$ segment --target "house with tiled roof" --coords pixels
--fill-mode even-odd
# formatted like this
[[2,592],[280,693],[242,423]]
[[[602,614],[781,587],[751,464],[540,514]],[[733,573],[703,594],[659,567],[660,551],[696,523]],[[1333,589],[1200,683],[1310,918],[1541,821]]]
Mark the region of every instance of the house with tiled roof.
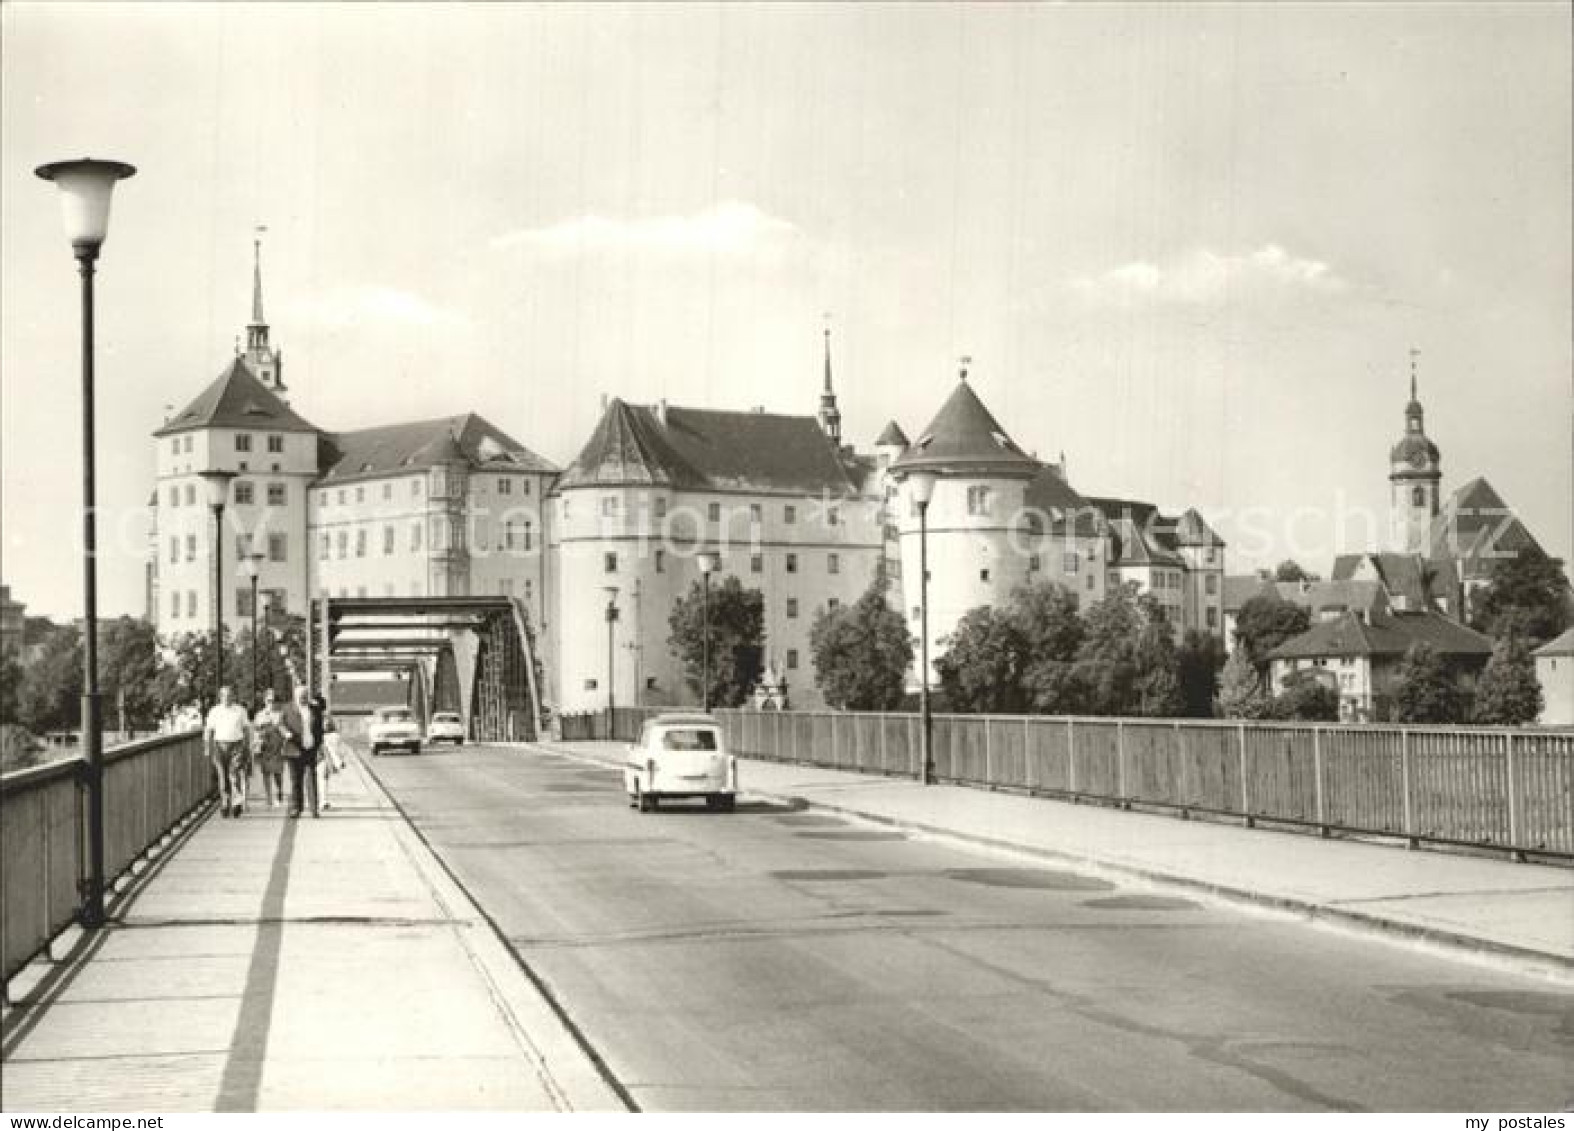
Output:
[[1381,721],[1387,718],[1403,658],[1412,646],[1426,643],[1441,656],[1463,686],[1471,687],[1491,654],[1492,640],[1433,609],[1405,610],[1377,609],[1368,614],[1352,610],[1313,625],[1308,631],[1285,642],[1269,653],[1271,685],[1276,693],[1283,692],[1291,679],[1309,673],[1339,691],[1343,721]]
[[1574,726],[1574,628],[1570,628],[1557,637],[1534,650],[1533,655],[1536,675],[1542,691],[1543,705],[1538,721],[1542,725]]
[[1224,596],[1225,650],[1234,651],[1236,626],[1241,611],[1248,600],[1265,596],[1307,608],[1312,623],[1336,619],[1352,611],[1368,617],[1375,611],[1389,609],[1387,592],[1382,583],[1374,580],[1308,580],[1280,583],[1262,575],[1226,576],[1223,584]]

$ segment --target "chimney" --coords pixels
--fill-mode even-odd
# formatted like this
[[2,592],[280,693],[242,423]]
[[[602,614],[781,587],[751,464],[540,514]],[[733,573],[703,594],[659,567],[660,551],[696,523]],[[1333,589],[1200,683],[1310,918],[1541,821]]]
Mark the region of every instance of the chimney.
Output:
[[666,427],[668,423],[668,405],[665,398],[661,398],[657,404],[657,418],[662,427]]

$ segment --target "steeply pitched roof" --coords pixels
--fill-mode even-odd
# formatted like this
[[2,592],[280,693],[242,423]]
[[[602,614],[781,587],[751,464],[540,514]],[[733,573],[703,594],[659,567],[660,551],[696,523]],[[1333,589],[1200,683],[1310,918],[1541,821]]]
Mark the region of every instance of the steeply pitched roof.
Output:
[[1058,468],[1045,464],[1026,487],[1024,501],[1027,508],[1049,515],[1050,530],[1054,533],[1073,532],[1078,535],[1091,537],[1099,534],[1103,523],[1099,510],[1071,487],[1062,477]]
[[1227,544],[1208,524],[1193,507],[1183,513],[1177,521],[1175,527],[1175,536],[1178,544],[1186,546],[1205,546],[1222,547]]
[[1570,628],[1554,639],[1534,650],[1533,655],[1539,657],[1551,657],[1574,656],[1574,628]]
[[1484,657],[1492,652],[1489,638],[1431,609],[1417,612],[1398,612],[1376,611],[1366,621],[1354,611],[1313,625],[1308,631],[1283,643],[1268,655],[1274,659],[1307,659],[1337,656],[1400,656],[1417,643],[1429,643],[1441,656]]
[[1454,557],[1460,560],[1464,576],[1473,580],[1486,578],[1502,555],[1515,555],[1528,549],[1540,549],[1538,543],[1486,478],[1477,477],[1452,493],[1443,510],[1433,520],[1429,535],[1432,552],[1437,558]]
[[897,422],[893,419],[886,425],[875,442],[875,446],[895,446],[905,448],[909,445],[910,441]]
[[157,438],[204,427],[246,428],[279,432],[318,432],[316,428],[293,411],[282,399],[255,376],[240,357],[236,357],[220,376],[207,387],[181,412],[173,417],[154,433]]
[[325,436],[321,464],[325,469],[319,481],[338,483],[424,469],[455,458],[456,452],[474,468],[553,473],[556,467],[474,413],[371,428]]
[[856,489],[852,474],[814,417],[630,405],[614,399],[584,447],[558,481],[558,488],[649,484],[696,490],[745,490],[766,493],[848,495]]
[[1364,571],[1382,583],[1390,599],[1401,599],[1414,608],[1424,608],[1439,600],[1452,607],[1454,599],[1446,572],[1417,554],[1389,552],[1366,554],[1343,554],[1336,557],[1331,575],[1332,581],[1347,581],[1355,579]]
[[962,380],[927,428],[891,466],[896,472],[923,469],[1034,475],[1040,463],[1020,449],[990,413],[967,382]]
[[1103,515],[1114,538],[1114,554],[1111,565],[1161,565],[1173,567],[1186,566],[1186,560],[1177,550],[1176,520],[1164,517],[1154,504],[1141,501],[1104,497],[1089,497],[1087,501]]

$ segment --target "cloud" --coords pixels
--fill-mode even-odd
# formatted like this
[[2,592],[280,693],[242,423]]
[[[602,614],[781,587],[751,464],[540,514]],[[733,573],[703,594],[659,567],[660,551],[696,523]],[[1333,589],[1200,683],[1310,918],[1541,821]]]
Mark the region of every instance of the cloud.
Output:
[[1228,300],[1235,301],[1268,294],[1329,294],[1344,291],[1349,285],[1324,262],[1294,256],[1274,244],[1240,255],[1225,255],[1203,248],[1160,265],[1139,260],[1096,275],[1072,279],[1071,289],[1090,303],[1105,305],[1128,305],[1140,302],[1187,306],[1208,305]]
[[384,285],[357,285],[337,288],[318,296],[291,304],[288,313],[292,318],[324,329],[339,330],[369,323],[430,328],[460,325],[466,321],[463,315],[440,307],[413,293]]
[[797,234],[797,227],[748,203],[727,200],[695,214],[629,218],[612,218],[589,214],[544,227],[515,230],[496,237],[491,242],[496,249],[520,247],[556,253],[573,253],[585,250],[629,249],[679,253],[688,252],[739,254],[765,250]]

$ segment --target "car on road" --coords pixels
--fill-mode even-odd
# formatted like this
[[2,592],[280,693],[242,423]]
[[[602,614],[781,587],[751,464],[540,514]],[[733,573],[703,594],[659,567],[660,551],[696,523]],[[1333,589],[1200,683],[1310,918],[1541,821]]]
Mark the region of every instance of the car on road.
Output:
[[427,741],[434,745],[439,742],[446,741],[458,746],[464,743],[464,728],[460,715],[456,712],[440,711],[434,713],[427,730]]
[[416,754],[420,752],[422,740],[421,730],[410,708],[401,706],[385,706],[376,709],[367,731],[368,744],[373,755],[380,755],[385,749],[400,748]]
[[659,715],[645,723],[637,740],[628,746],[624,769],[624,783],[631,805],[643,812],[657,808],[662,801],[681,799],[704,799],[708,808],[726,811],[734,809],[738,787],[737,758],[728,752],[720,723],[710,714],[670,714]]

